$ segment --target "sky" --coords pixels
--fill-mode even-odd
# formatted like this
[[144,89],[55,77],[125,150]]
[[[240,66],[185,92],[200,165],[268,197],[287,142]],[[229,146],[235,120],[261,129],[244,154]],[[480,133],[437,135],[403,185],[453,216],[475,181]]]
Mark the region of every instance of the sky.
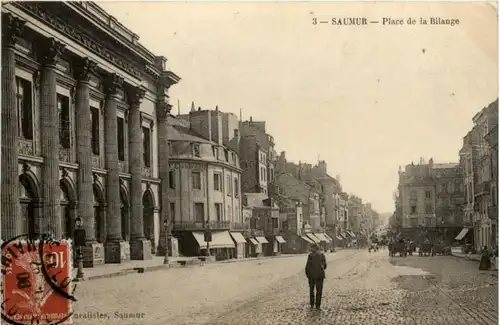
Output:
[[[343,191],[357,195],[379,212],[390,212],[394,210],[393,196],[398,180],[398,167],[432,157],[435,162],[458,162],[458,153],[467,132],[471,129],[473,116],[498,97],[498,46],[497,12],[494,5],[487,3],[410,3],[406,2],[306,3],[105,2],[97,3],[139,36],[139,42],[154,53],[167,57],[167,68],[181,77],[181,81],[169,90],[174,112],[188,113],[192,102],[204,109],[215,109],[216,104],[221,111],[242,114],[243,120],[266,121],[267,130],[275,139],[277,152],[285,151],[287,161],[317,163],[318,159],[326,161],[330,176],[340,175]],[[313,19],[330,20],[334,17],[366,17],[368,21],[380,21],[384,18],[404,19],[405,25],[334,26],[330,24],[313,24]],[[458,26],[407,24],[408,17],[418,21],[422,18],[436,17],[460,19]]]

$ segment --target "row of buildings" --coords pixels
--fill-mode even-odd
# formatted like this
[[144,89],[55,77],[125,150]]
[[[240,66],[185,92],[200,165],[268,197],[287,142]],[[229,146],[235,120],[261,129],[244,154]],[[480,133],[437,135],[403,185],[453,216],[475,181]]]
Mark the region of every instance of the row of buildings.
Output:
[[242,121],[234,114],[192,107],[189,114],[173,116],[169,102],[168,89],[180,81],[180,77],[168,69],[165,57],[155,55],[140,44],[138,36],[92,2],[11,2],[2,6],[2,98],[1,239],[6,240],[21,235],[51,234],[54,238],[72,238],[77,219],[82,220],[87,244],[83,249],[85,266],[151,258],[153,254],[164,255],[167,247],[170,255],[200,255],[208,250],[202,234],[209,228],[211,233],[210,253],[221,258],[303,251],[311,241],[329,245],[342,244],[373,227],[378,214],[359,198],[343,193],[339,179],[328,176],[325,161],[315,165],[287,163],[284,153],[276,156],[274,138],[265,131],[265,122]]
[[479,111],[473,118],[474,127],[463,137],[463,145],[459,152],[458,163],[434,163],[433,158],[427,162],[422,159],[418,164],[411,164],[399,169],[399,181],[398,190],[395,196],[395,211],[390,221],[392,228],[398,229],[408,236],[414,236],[423,232],[428,236],[441,238],[450,241],[463,241],[473,244],[475,249],[479,250],[482,246],[495,247],[497,242],[498,218],[498,99]]

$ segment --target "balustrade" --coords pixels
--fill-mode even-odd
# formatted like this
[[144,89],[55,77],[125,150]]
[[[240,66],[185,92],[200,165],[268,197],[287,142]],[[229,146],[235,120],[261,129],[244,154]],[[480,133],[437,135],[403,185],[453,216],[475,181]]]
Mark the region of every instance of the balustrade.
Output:
[[33,140],[30,140],[22,138],[18,138],[18,154],[33,156],[34,155]]

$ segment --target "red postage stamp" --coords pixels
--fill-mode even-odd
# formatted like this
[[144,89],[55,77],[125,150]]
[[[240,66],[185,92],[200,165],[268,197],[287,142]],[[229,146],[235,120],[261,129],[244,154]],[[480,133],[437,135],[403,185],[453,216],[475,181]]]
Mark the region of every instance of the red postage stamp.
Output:
[[[63,241],[55,243],[45,243],[20,240],[6,244],[2,249],[3,281],[3,311],[4,317],[17,323],[26,324],[55,324],[70,321],[71,309],[71,300],[66,296],[71,294],[72,259],[71,254],[71,242]],[[43,245],[43,256],[39,252],[40,245]]]

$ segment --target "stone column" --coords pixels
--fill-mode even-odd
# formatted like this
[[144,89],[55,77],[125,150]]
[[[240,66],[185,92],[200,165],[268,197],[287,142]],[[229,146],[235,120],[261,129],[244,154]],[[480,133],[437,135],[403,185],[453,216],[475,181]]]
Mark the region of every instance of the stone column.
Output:
[[76,101],[76,142],[77,160],[79,165],[78,174],[78,214],[82,219],[84,228],[86,232],[86,240],[87,244],[84,248],[84,266],[91,267],[100,262],[94,261],[95,251],[99,248],[103,251],[103,245],[97,242],[95,235],[95,219],[93,205],[93,181],[91,140],[92,136],[90,110],[89,82],[91,74],[95,72],[96,63],[87,58],[79,58],[75,65],[75,75],[77,82],[75,101]]
[[78,196],[79,200],[78,207],[78,213],[83,222],[83,226],[86,232],[86,240],[89,242],[95,242],[94,216],[93,209],[93,186],[92,163],[91,138],[92,136],[91,130],[89,86],[89,81],[91,74],[95,71],[96,63],[87,58],[80,58],[75,65],[75,76],[77,80],[76,94],[75,98],[76,106],[76,142],[77,160],[79,165],[78,174]]
[[17,141],[18,130],[16,98],[15,57],[14,47],[18,37],[21,35],[25,22],[15,17],[9,13],[2,13],[2,91],[1,95],[2,99],[1,118],[2,123],[1,148],[1,239],[7,240],[21,234],[22,229],[17,221],[20,209],[18,188],[19,184]]
[[[158,158],[159,166],[159,177],[161,181],[160,188],[161,205],[160,216],[160,230],[159,243],[157,253],[157,255],[163,255],[170,250],[165,245],[166,241],[170,236],[170,232],[171,222],[169,214],[170,214],[168,191],[169,185],[169,153],[168,138],[167,119],[172,107],[172,106],[165,101],[165,98],[162,98],[158,101],[157,106],[156,113],[158,121],[158,142],[159,160]],[[169,230],[165,229],[164,224],[164,220],[169,220]]]
[[49,38],[40,43],[40,57],[42,65],[40,106],[41,120],[41,150],[44,161],[42,172],[42,186],[44,202],[44,216],[41,227],[41,232],[49,234],[58,239],[62,237],[60,202],[59,165],[59,116],[57,104],[56,79],[56,65],[66,46],[53,38]]
[[131,238],[130,242],[131,250],[131,259],[138,260],[152,259],[151,252],[151,242],[145,239],[144,232],[144,227],[142,197],[143,196],[142,185],[143,151],[141,125],[140,104],[145,95],[145,89],[138,87],[134,87],[128,92],[129,102],[128,128],[129,152],[129,172],[131,173],[130,200],[130,222]]
[[106,263],[120,263],[125,259],[122,251],[124,250],[123,241],[121,237],[121,211],[119,174],[118,163],[117,112],[117,99],[118,92],[123,85],[123,78],[115,74],[110,74],[105,81],[105,91],[106,95],[105,108],[105,118],[104,125],[105,137],[104,141],[105,147],[105,164],[108,172],[106,180],[106,196],[107,204],[105,259]]

